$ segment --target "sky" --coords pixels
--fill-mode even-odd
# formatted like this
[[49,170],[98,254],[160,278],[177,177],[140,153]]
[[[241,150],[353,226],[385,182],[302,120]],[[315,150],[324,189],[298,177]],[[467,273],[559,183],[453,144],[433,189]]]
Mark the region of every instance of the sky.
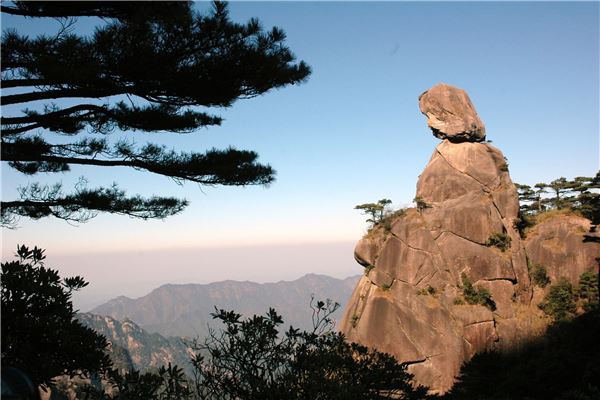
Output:
[[[205,282],[229,279],[263,281],[292,280],[312,271],[342,277],[362,272],[351,256],[354,243],[366,232],[365,218],[353,206],[389,197],[396,207],[411,206],[417,179],[439,141],[432,135],[418,107],[418,95],[442,81],[466,90],[485,124],[488,138],[507,156],[512,180],[524,184],[547,182],[559,177],[592,176],[599,170],[599,2],[231,2],[231,19],[241,22],[257,16],[265,27],[280,26],[287,34],[286,42],[300,60],[307,62],[314,71],[306,83],[275,90],[257,98],[237,101],[231,108],[209,110],[225,118],[224,124],[187,135],[164,134],[158,135],[129,134],[139,142],[153,141],[179,150],[196,151],[230,146],[259,152],[261,161],[277,169],[277,181],[268,187],[201,187],[195,184],[179,185],[168,178],[122,168],[73,167],[71,173],[26,177],[2,165],[2,199],[16,198],[16,188],[29,182],[62,183],[68,189],[83,175],[92,187],[117,183],[131,194],[176,196],[188,199],[191,204],[182,214],[159,221],[140,221],[121,216],[101,215],[77,227],[51,218],[34,221],[20,219],[18,230],[2,230],[2,260],[12,259],[17,243],[47,248],[47,264],[65,275],[83,274],[92,284],[74,297],[76,306],[84,310],[118,295],[139,296],[164,283]],[[2,15],[2,29],[14,28],[32,35],[56,31],[56,21],[28,19]],[[74,26],[78,33],[92,32],[95,21],[85,17]],[[207,9],[208,3],[197,3],[198,9]]]

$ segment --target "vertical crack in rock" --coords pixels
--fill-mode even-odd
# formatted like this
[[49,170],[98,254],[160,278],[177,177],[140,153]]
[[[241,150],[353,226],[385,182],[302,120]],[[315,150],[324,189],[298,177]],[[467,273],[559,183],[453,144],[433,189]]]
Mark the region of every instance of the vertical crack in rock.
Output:
[[463,171],[457,168],[451,163],[450,163],[437,147],[436,148],[435,150],[440,157],[447,165],[461,174],[470,178],[477,182],[480,185],[484,188],[490,190],[494,189],[493,188],[489,188],[487,185],[465,171]]

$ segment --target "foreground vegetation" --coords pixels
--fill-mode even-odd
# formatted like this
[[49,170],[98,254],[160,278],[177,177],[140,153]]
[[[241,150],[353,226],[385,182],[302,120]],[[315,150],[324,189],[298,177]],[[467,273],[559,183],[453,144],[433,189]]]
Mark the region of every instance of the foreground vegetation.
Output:
[[291,328],[284,333],[280,329],[284,321],[273,308],[264,316],[255,316],[244,319],[233,311],[217,310],[212,316],[224,326],[220,331],[212,330],[206,340],[191,343],[196,354],[190,360],[194,368],[194,379],[188,379],[180,367],[169,365],[153,372],[141,373],[137,371],[119,372],[107,357],[107,339],[76,321],[71,299],[72,292],[88,285],[81,277],[60,279],[57,271],[44,267],[44,250],[20,246],[17,253],[18,260],[2,264],[2,370],[15,367],[24,372],[36,384],[59,391],[58,375],[84,378],[78,389],[80,398],[94,400],[281,399],[427,399],[426,387],[413,387],[411,374],[406,371],[407,365],[398,362],[394,357],[345,340],[343,335],[334,331],[330,316],[340,305],[329,301],[312,302],[314,328],[309,332]]

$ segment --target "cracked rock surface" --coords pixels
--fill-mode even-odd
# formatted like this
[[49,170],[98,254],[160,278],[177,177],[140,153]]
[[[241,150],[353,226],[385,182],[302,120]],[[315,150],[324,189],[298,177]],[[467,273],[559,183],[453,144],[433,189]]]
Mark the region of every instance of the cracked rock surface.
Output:
[[[355,250],[355,259],[369,270],[358,285],[349,302],[341,328],[350,340],[369,345],[394,355],[401,361],[410,363],[409,369],[419,383],[429,386],[434,392],[443,393],[451,387],[462,363],[481,350],[506,346],[519,340],[520,333],[510,329],[503,335],[498,334],[505,325],[512,327],[519,308],[528,307],[531,296],[524,247],[514,227],[518,212],[518,197],[505,166],[502,152],[488,144],[467,142],[455,143],[445,140],[437,146],[417,185],[417,194],[425,204],[421,209],[409,209],[392,223],[389,229],[377,227],[358,243]],[[463,301],[461,276],[463,272],[476,288],[486,288],[497,306],[493,311],[481,305],[455,304]],[[492,234],[501,234],[511,239],[509,248],[504,251],[485,245]]]
[[[374,226],[355,246],[355,260],[365,268],[365,274],[359,282],[347,304],[340,328],[348,339],[391,354],[407,364],[417,383],[428,386],[433,393],[445,393],[451,388],[462,364],[478,352],[494,349],[510,349],[542,333],[550,321],[537,306],[549,289],[532,286],[527,262],[545,264],[552,284],[564,276],[577,285],[580,273],[590,270],[598,271],[600,244],[583,241],[591,230],[590,221],[576,216],[557,216],[540,223],[531,230],[524,242],[515,227],[519,211],[518,195],[502,152],[488,143],[480,143],[485,137],[485,129],[465,91],[443,84],[432,88],[419,97],[420,107],[435,135],[443,140],[435,149],[417,184],[418,209],[407,209],[392,221]],[[476,291],[483,290],[490,294],[492,303],[469,304],[464,292],[464,275]]]

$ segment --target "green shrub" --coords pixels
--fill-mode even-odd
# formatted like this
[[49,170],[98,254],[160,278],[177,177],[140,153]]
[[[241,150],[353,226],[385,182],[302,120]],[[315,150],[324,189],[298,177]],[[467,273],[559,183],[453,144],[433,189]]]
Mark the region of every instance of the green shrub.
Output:
[[577,308],[572,284],[565,278],[562,278],[555,284],[550,286],[550,290],[543,300],[538,306],[542,311],[556,320],[567,320],[572,318],[575,314]]
[[376,266],[370,264],[364,267],[364,274],[367,275],[368,275],[370,271],[374,269],[375,267]]
[[435,296],[437,292],[435,288],[430,285],[426,288],[423,288],[417,291],[417,295],[428,295]]
[[598,276],[594,271],[587,271],[580,275],[579,284],[579,288],[577,293],[583,304],[582,305],[585,311],[589,311],[598,308],[599,304]]
[[515,220],[513,226],[516,230],[517,229],[522,239],[526,238],[528,232],[531,227],[535,225],[535,217],[524,213],[520,211],[518,216]]
[[493,233],[488,239],[485,244],[486,246],[491,247],[497,247],[503,252],[509,249],[511,244],[511,238],[505,233]]
[[477,304],[482,305],[488,308],[492,311],[496,311],[496,306],[495,302],[491,299],[491,293],[485,288],[481,288],[477,289],[473,286],[471,282],[465,273],[461,273],[461,277],[463,288],[463,295],[467,303],[472,305]]
[[546,287],[547,285],[551,283],[549,276],[548,278],[546,267],[540,264],[535,264],[532,268],[530,272],[533,283],[538,286],[542,288]]
[[382,290],[385,291],[389,291],[391,287],[391,285],[386,283],[387,284],[383,284],[381,287]]
[[[290,328],[283,331],[284,319],[272,309],[264,316],[243,317],[233,311],[219,310],[211,315],[224,326],[221,330],[210,330],[209,336],[203,340],[198,339],[191,344],[195,354],[192,359],[196,387],[199,393],[197,398],[205,400],[225,400],[230,399],[247,400],[356,399],[427,399],[427,388],[413,386],[411,374],[407,372],[407,364],[398,362],[393,356],[348,341],[343,334],[333,331],[334,323],[331,316],[340,305],[329,306],[324,302],[318,302],[313,311],[313,329],[306,331]],[[141,396],[134,399],[147,399]]]

